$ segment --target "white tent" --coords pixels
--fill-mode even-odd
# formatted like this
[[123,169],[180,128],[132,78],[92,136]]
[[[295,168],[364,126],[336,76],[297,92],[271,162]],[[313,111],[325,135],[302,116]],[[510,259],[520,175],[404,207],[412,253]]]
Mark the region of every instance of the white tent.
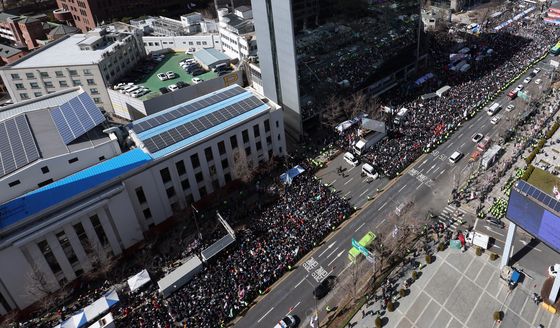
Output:
[[89,305],[79,312],[75,314],[69,319],[58,325],[54,328],[79,328],[84,326],[96,318],[100,315],[107,311],[114,305],[119,302],[119,298],[117,293],[114,289],[105,294],[100,298],[93,303]]
[[148,272],[145,269],[133,276],[128,279],[128,284],[131,291],[134,291],[151,281],[151,279]]

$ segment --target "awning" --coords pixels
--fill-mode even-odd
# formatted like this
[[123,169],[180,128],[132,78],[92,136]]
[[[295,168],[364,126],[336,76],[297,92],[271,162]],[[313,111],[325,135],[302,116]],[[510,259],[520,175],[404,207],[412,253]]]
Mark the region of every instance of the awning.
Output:
[[297,165],[281,175],[280,176],[280,180],[285,184],[291,184],[293,178],[302,173],[306,170],[299,165]]
[[194,277],[198,272],[202,270],[202,263],[197,256],[192,256],[189,260],[167,275],[158,281],[159,290],[163,297],[167,297],[180,288]]
[[102,314],[109,310],[113,306],[119,302],[119,298],[115,290],[111,290],[105,294],[100,298],[93,303],[89,305],[82,310],[75,314],[69,319],[58,325],[54,328],[79,328],[87,325],[87,323],[92,321]]
[[151,281],[150,277],[148,272],[145,269],[133,276],[128,279],[128,284],[131,291],[134,291]]

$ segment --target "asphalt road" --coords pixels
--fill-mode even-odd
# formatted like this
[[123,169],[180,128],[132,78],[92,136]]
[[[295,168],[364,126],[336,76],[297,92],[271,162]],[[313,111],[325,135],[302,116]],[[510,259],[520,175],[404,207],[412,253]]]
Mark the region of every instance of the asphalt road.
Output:
[[[455,217],[461,212],[472,225],[475,217],[461,209],[459,211],[446,204],[453,186],[457,186],[469,176],[472,164],[467,159],[476,145],[471,139],[473,134],[482,133],[496,139],[499,134],[510,126],[512,121],[507,119],[521,114],[526,105],[519,99],[515,99],[516,108],[510,112],[504,111],[510,100],[504,95],[497,100],[505,108],[498,114],[503,118],[495,125],[490,123],[491,117],[484,111],[479,112],[474,118],[468,121],[443,144],[434,151],[421,157],[398,178],[392,181],[385,179],[378,179],[368,184],[360,175],[361,166],[353,168],[342,160],[342,155],[337,158],[318,174],[324,183],[332,183],[333,187],[343,196],[349,198],[351,203],[359,208],[359,213],[340,227],[305,257],[304,262],[282,278],[269,293],[254,306],[236,323],[236,327],[272,327],[289,312],[301,318],[300,327],[309,327],[309,321],[316,308],[320,310],[320,318],[325,318],[325,305],[335,306],[341,294],[349,291],[342,288],[335,289],[324,298],[316,302],[312,294],[313,289],[327,276],[332,275],[342,278],[352,270],[347,255],[351,245],[351,238],[359,239],[369,231],[386,233],[391,231],[398,220],[419,215],[424,216],[429,211],[445,217]],[[407,213],[399,217],[394,214],[396,207],[403,203],[413,202]],[[455,151],[463,152],[465,156],[454,165],[447,159]],[[550,69],[545,60],[538,66],[543,68],[536,78],[544,79]],[[536,92],[539,87],[533,80],[525,87],[531,92]],[[505,230],[496,229],[495,234],[496,244],[499,248],[500,234],[505,236]],[[338,175],[335,169],[341,165],[346,168],[345,177]],[[374,199],[368,202],[368,195]],[[523,247],[522,242],[515,246]],[[528,251],[538,252],[535,248]],[[377,188],[381,189],[379,194]]]

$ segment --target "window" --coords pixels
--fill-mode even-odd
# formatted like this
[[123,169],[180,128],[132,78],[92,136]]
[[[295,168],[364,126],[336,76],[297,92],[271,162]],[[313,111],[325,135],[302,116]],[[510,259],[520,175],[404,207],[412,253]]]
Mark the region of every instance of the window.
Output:
[[62,71],[55,71],[56,78],[57,77],[64,77],[64,75]]
[[73,85],[76,86],[81,86],[82,84],[80,80],[72,80]]
[[260,136],[260,132],[259,127],[258,125],[254,125],[253,128],[254,135],[255,137],[259,137]]
[[199,193],[201,198],[207,195],[207,192],[205,187],[204,186],[199,189]]
[[175,196],[176,192],[175,194],[175,189],[172,187],[170,187],[166,189],[166,193],[168,198],[170,198],[174,196]]
[[147,208],[143,210],[143,214],[146,220],[151,219],[152,217],[151,210],[148,208]]
[[69,164],[74,163],[78,161],[78,159],[79,158],[75,157],[68,160],[68,162]]
[[20,184],[20,180],[17,180],[13,181],[8,184],[10,186],[8,187],[13,187]]
[[33,73],[26,73],[26,78],[29,79],[35,79],[35,77]]
[[189,45],[193,45],[193,41],[189,41],[188,43]]
[[237,148],[238,144],[237,143],[237,139],[236,135],[234,135],[230,137],[230,142],[232,149],[233,149]]
[[242,135],[243,143],[247,143],[249,140],[248,130],[243,130]]
[[91,70],[89,69],[84,69],[83,72],[84,75],[92,75]]
[[160,170],[160,174],[162,179],[162,181],[164,184],[170,181],[171,181],[171,177],[170,172],[168,168],[163,168],[165,169]]
[[101,161],[105,160],[105,156],[101,156],[97,159],[100,161]]
[[224,141],[220,141],[218,144],[218,146],[219,154],[222,155],[226,153],[226,150]]
[[175,163],[177,171],[177,172],[179,176],[184,175],[186,173],[186,169],[183,161],[182,160]]
[[193,169],[200,167],[200,163],[199,161],[198,154],[195,154],[191,155],[191,162]]
[[275,121],[276,127],[279,128],[279,121]]
[[71,76],[77,76],[78,74],[77,75],[77,70],[69,70],[70,77]]
[[201,45],[201,41],[196,41],[197,46],[198,45]]
[[213,153],[211,147],[209,147],[205,149],[205,155],[207,162],[209,162],[213,160]]
[[264,124],[265,132],[269,132],[270,130],[270,126],[269,121],[267,118],[264,122]]
[[41,167],[41,170],[43,174],[49,173],[50,171],[48,167],[49,166],[43,166],[45,167]]
[[24,100],[30,99],[27,93],[20,93],[20,97],[23,101]]
[[61,87],[66,87],[68,86],[67,81],[59,81],[60,88]]
[[94,94],[99,94],[98,89],[96,88],[91,88],[90,91],[90,93],[96,95]]
[[199,183],[203,181],[203,176],[202,172],[198,172],[195,176],[197,182]]
[[97,215],[96,213],[95,215],[91,216],[90,219],[96,234],[100,242],[103,247],[107,246],[108,242],[108,239]]
[[272,144],[271,143],[271,136],[267,136],[266,139],[267,146],[268,145]]
[[181,181],[181,186],[183,190],[186,190],[190,188],[190,184],[188,180],[189,179],[186,179]]
[[46,240],[43,240],[37,244],[38,247],[48,264],[51,270],[55,275],[60,272],[61,272],[61,268],[52,251]]
[[247,156],[251,155],[251,148],[250,146],[245,148],[245,152]]
[[14,80],[19,80],[21,79],[19,75],[20,74],[11,74],[11,78]]
[[34,92],[34,97],[38,97],[42,96],[42,93],[40,92]]
[[228,162],[227,158],[221,161],[222,169],[224,169],[228,168],[229,165]]
[[43,78],[49,78],[49,76],[48,72],[40,72],[40,76]]
[[16,83],[15,85],[17,90],[25,90],[25,87],[23,83]]
[[262,149],[262,145],[260,141],[259,141],[257,142],[256,143],[256,150],[258,151]]
[[84,250],[87,254],[91,254],[93,251],[93,249],[90,244],[87,235],[83,226],[81,222],[74,224],[73,227]]
[[281,136],[282,135],[278,134],[277,138],[280,142],[281,138]]
[[77,257],[64,231],[62,231],[58,233],[57,232],[56,236],[65,255],[71,265],[74,265],[79,264]]
[[47,81],[44,83],[46,88],[53,88],[54,86],[52,82],[51,81]]
[[139,187],[135,189],[135,192],[139,203],[142,204],[146,203],[147,201],[145,194],[142,187]]
[[31,88],[34,89],[39,89],[39,86],[37,82],[31,82],[30,85]]
[[42,182],[39,183],[38,186],[40,188],[49,184],[53,182],[53,179],[49,179],[47,180],[46,180]]
[[95,80],[93,79],[87,79],[86,81],[88,85],[96,85]]

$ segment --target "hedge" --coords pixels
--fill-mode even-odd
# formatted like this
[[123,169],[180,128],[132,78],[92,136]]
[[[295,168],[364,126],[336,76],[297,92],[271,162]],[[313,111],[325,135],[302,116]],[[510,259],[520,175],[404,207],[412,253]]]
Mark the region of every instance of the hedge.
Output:
[[546,139],[550,139],[558,129],[560,127],[560,123],[559,122],[555,122],[551,128],[550,128],[546,134]]
[[520,179],[526,181],[527,181],[535,168],[532,164],[529,164],[527,168],[524,173]]

